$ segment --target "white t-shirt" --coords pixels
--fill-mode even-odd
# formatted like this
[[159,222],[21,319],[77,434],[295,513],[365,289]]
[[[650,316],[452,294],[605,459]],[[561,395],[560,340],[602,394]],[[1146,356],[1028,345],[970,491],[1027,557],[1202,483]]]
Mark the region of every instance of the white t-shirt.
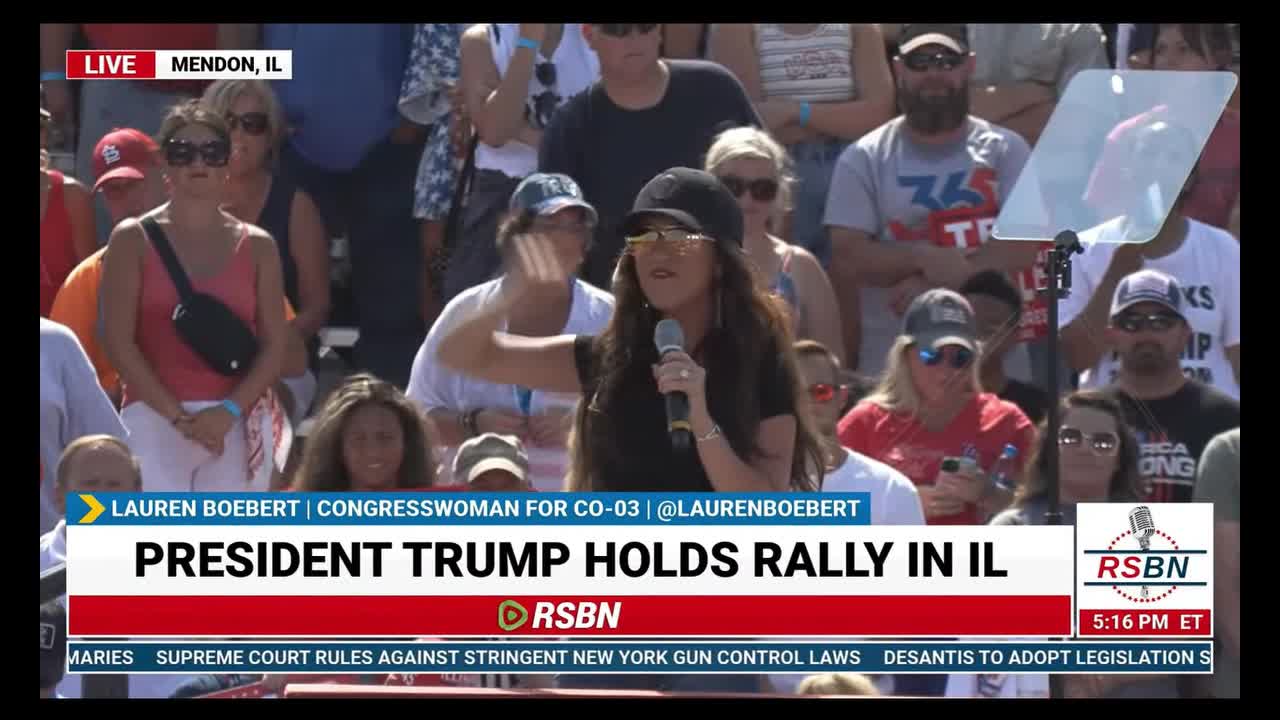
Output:
[[[413,362],[407,393],[424,411],[441,408],[459,412],[477,408],[492,408],[520,412],[515,386],[493,384],[452,371],[435,360],[439,343],[461,322],[494,301],[501,287],[502,277],[476,286],[461,293],[448,303],[431,329]],[[611,294],[575,278],[571,310],[561,334],[597,334],[605,328],[613,314],[614,300]],[[530,464],[530,481],[539,492],[563,490],[563,480],[568,464],[568,453],[563,449],[526,446]],[[537,415],[550,408],[574,408],[581,393],[558,393],[535,391],[531,395],[530,414]],[[447,482],[456,447],[443,448],[441,482]]]
[[[846,448],[847,459],[838,469],[824,476],[821,491],[826,492],[870,492],[871,525],[925,525],[925,520],[917,489],[905,475],[888,465]],[[794,694],[807,673],[775,673],[768,676],[776,692],[782,694]],[[884,695],[892,694],[892,675],[882,675],[876,683]],[[855,638],[829,638],[805,637],[791,639],[797,642],[830,640],[835,641],[851,641]]]
[[40,318],[40,410],[39,414],[41,471],[40,494],[40,528],[42,533],[52,530],[62,517],[56,506],[54,487],[58,462],[65,447],[80,437],[93,434],[106,434],[128,441],[128,433],[114,407],[97,381],[96,372],[78,339],[72,331],[63,325]]
[[[1164,257],[1144,260],[1143,267],[1165,272],[1178,280],[1183,292],[1182,313],[1186,318],[1193,333],[1189,348],[1182,354],[1181,363],[1185,374],[1211,386],[1239,400],[1240,388],[1224,349],[1241,343],[1240,307],[1241,256],[1239,242],[1226,231],[1188,218],[1189,227],[1183,243],[1176,251]],[[1071,295],[1060,302],[1060,327],[1066,327],[1082,313],[1106,272],[1117,246],[1115,241],[1122,229],[1123,218],[1117,218],[1083,232],[1079,237],[1084,253],[1073,258]],[[1080,377],[1080,388],[1097,388],[1112,384],[1119,370],[1119,356],[1113,351],[1105,354],[1095,367],[1085,370]],[[1096,328],[1097,333],[1104,333],[1106,328]]]
[[924,525],[925,521],[918,492],[913,483],[901,472],[886,464],[846,448],[847,459],[839,468],[824,477],[822,492],[867,492],[871,494],[871,525]]
[[[549,59],[540,50],[534,62],[535,70],[531,77],[523,111],[531,126],[544,130],[554,110],[577,94],[587,89],[600,75],[599,59],[583,37],[581,24],[566,23],[559,43]],[[480,142],[476,151],[476,168],[500,171],[509,177],[523,178],[537,169],[537,148],[513,139],[498,148]],[[519,24],[493,24],[488,31],[490,46],[499,77],[505,77],[519,39]],[[541,81],[547,77],[545,70],[540,78],[536,68],[548,64],[554,65],[554,82],[547,86]],[[495,40],[495,26],[501,38]]]

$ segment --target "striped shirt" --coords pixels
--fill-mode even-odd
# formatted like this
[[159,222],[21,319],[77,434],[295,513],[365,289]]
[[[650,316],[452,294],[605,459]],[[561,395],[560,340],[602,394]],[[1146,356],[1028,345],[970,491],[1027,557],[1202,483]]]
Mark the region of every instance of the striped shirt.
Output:
[[857,95],[852,66],[853,47],[849,23],[821,23],[812,32],[802,35],[792,35],[785,32],[780,25],[757,23],[755,27],[756,44],[763,92],[766,99],[783,98],[799,101],[818,102],[841,102],[853,100]]

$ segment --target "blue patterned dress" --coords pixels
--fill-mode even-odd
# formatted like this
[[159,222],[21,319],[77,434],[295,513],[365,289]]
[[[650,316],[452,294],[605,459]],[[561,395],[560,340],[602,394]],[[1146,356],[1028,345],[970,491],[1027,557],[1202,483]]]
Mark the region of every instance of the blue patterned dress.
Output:
[[426,220],[443,220],[448,214],[461,161],[452,151],[449,133],[453,112],[448,95],[449,89],[460,81],[460,38],[468,23],[444,23],[439,24],[416,24],[410,57],[403,79],[399,102],[400,111],[405,117],[419,124],[429,126],[428,135],[417,173],[414,195],[414,218]]

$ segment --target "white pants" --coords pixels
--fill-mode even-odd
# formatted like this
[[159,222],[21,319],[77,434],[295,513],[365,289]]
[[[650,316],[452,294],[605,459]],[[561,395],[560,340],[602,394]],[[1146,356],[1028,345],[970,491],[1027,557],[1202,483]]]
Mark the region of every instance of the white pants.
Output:
[[[269,487],[271,461],[264,462],[267,472],[259,472],[257,478],[249,479],[247,457],[248,451],[242,419],[236,421],[225,437],[223,453],[216,457],[201,445],[185,437],[166,419],[154,411],[144,402],[139,401],[129,404],[120,417],[130,432],[130,447],[141,463],[143,492],[234,492],[267,491]],[[188,414],[219,405],[215,402],[186,402],[181,405]],[[271,444],[268,433],[266,446],[269,459]]]

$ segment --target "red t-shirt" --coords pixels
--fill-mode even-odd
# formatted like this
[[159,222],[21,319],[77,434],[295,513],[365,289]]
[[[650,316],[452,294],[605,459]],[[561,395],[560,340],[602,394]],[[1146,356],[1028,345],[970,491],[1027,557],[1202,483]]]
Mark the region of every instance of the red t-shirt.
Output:
[[[984,469],[992,467],[1008,442],[1018,447],[1019,467],[1031,450],[1035,437],[1034,426],[1017,406],[989,393],[982,393],[975,396],[942,432],[930,432],[914,416],[890,412],[873,403],[861,402],[839,422],[837,431],[840,442],[846,447],[892,466],[907,476],[917,487],[934,485],[943,458],[950,456],[971,457]],[[978,524],[980,520],[976,504],[969,504],[962,513],[929,520],[929,524],[950,525]]]

